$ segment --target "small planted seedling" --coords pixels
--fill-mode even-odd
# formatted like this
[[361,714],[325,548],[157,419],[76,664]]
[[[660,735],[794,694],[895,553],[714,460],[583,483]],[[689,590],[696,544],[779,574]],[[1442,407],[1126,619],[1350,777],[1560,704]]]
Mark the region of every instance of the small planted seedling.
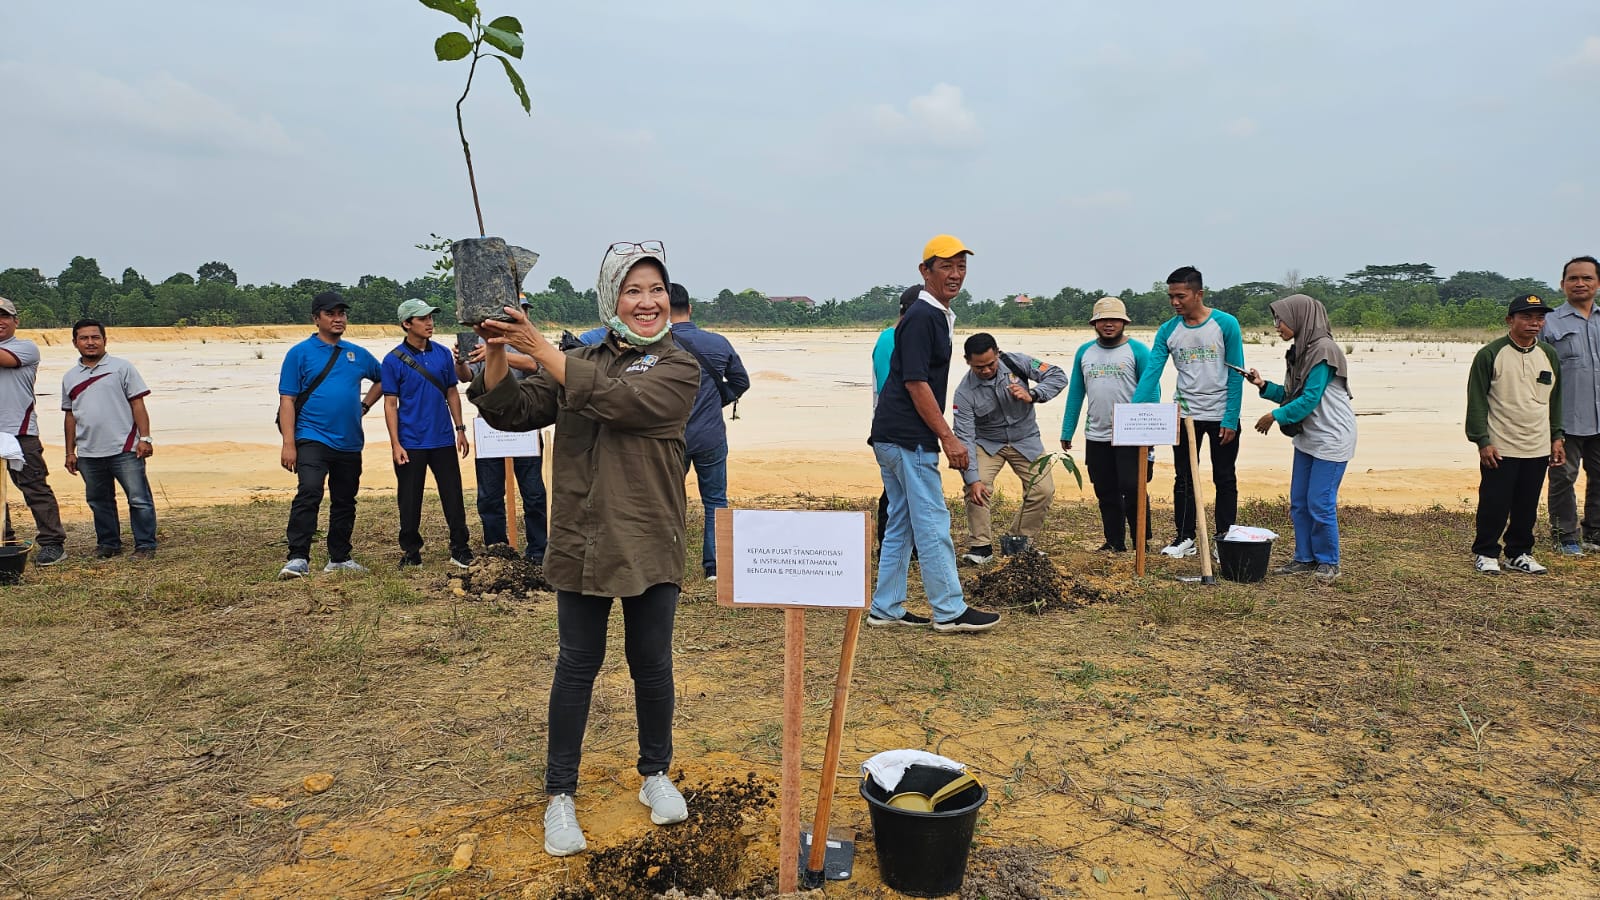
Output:
[[[471,58],[465,89],[455,104],[456,123],[466,165],[480,237],[452,242],[450,248],[453,262],[442,271],[455,271],[458,318],[463,324],[475,324],[491,317],[504,318],[503,308],[516,305],[522,280],[538,259],[537,253],[508,245],[502,238],[486,236],[470,149],[464,130],[462,104],[470,93],[478,62],[488,57],[499,61],[526,115],[531,113],[531,98],[512,61],[523,57],[522,23],[513,16],[502,16],[486,22],[477,0],[419,0],[423,5],[447,14],[465,26],[466,31],[449,31],[435,39],[435,58],[445,63]],[[417,245],[422,249],[434,250],[434,245]]]
[[[1009,556],[1017,554],[1028,547],[1030,540],[1019,533],[1024,505],[1020,503],[1009,533],[1000,537],[1001,554]],[[1024,504],[1026,496],[1038,482],[1043,479],[1057,459],[1057,454],[1046,453],[1032,463],[1023,482],[1023,492]],[[1069,452],[1059,454],[1061,465],[1075,477],[1081,491],[1083,483],[1082,474]]]

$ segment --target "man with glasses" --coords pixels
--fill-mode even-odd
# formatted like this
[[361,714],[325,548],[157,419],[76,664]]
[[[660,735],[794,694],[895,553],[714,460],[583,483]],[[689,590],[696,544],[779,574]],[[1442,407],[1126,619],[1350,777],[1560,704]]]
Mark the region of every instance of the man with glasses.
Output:
[[[279,426],[283,436],[280,465],[298,476],[298,491],[292,503],[287,529],[288,557],[279,577],[286,580],[308,575],[311,544],[325,487],[331,498],[327,534],[328,562],[323,572],[363,572],[367,570],[350,557],[364,442],[361,419],[382,394],[381,365],[365,348],[342,341],[347,325],[348,305],[339,293],[327,290],[313,297],[312,320],[318,332],[290,349],[280,369]],[[363,397],[359,386],[363,380],[372,383]]]
[[880,467],[888,503],[888,523],[880,553],[878,577],[867,624],[875,626],[923,626],[931,620],[905,609],[911,550],[915,547],[935,631],[970,632],[991,630],[1001,618],[997,614],[968,607],[963,598],[938,463],[941,448],[953,470],[966,471],[970,455],[944,418],[955,317],[949,306],[962,289],[970,251],[955,237],[941,234],[926,243],[919,268],[925,282],[918,301],[911,304],[896,327],[889,372],[875,409],[869,441]]

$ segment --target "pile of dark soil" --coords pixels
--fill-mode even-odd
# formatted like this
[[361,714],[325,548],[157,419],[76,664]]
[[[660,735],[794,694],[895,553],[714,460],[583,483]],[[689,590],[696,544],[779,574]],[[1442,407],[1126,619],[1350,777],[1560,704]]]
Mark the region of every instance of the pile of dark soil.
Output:
[[489,547],[475,559],[471,567],[459,576],[451,579],[451,588],[461,596],[472,596],[484,599],[539,599],[539,595],[553,593],[554,589],[544,577],[542,567],[524,559],[508,546],[502,544]]
[[1069,595],[1069,581],[1056,567],[1047,555],[1033,547],[1007,558],[997,567],[979,575],[966,593],[973,604],[985,608],[1018,609],[1039,613],[1052,608],[1073,608],[1082,605]]
[[686,822],[653,830],[642,837],[620,845],[591,853],[578,883],[564,888],[555,895],[556,900],[649,900],[675,890],[681,896],[763,897],[774,893],[776,876],[774,872],[749,873],[744,870],[745,854],[750,838],[746,832],[747,823],[770,805],[775,795],[771,787],[749,772],[744,779],[726,778],[720,784],[695,787],[684,791],[690,813]]
[[959,894],[960,900],[1043,900],[1047,897],[1059,895],[1049,881],[1049,875],[1036,864],[1040,851],[1017,847],[998,847],[973,850],[970,856],[967,872]]

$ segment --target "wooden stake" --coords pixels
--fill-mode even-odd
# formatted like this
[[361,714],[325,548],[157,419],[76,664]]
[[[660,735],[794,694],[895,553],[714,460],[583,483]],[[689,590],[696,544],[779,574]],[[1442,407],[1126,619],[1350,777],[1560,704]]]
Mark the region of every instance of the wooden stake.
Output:
[[[793,893],[797,890],[800,840],[801,738],[803,716],[803,689],[805,630],[804,609],[785,609],[785,657],[783,697],[784,701],[780,803],[779,892],[785,894]],[[813,841],[825,846],[826,830],[813,833]]]
[[808,880],[819,885],[823,878],[831,804],[837,781],[837,766],[842,744],[842,735],[853,668],[853,661],[863,613],[862,609],[851,609],[848,614],[842,641],[840,665],[837,677],[825,749],[815,817],[812,829],[812,844],[807,864]]
[[1135,576],[1144,577],[1147,547],[1146,534],[1148,523],[1147,511],[1148,495],[1147,488],[1149,447],[1138,447],[1137,482],[1137,508],[1135,528]]
[[517,498],[520,487],[515,480],[514,467],[514,458],[507,456],[504,460],[504,492],[507,526],[507,536],[508,544],[514,551],[518,546],[517,512]]
[[1213,572],[1208,528],[1206,520],[1204,496],[1200,475],[1195,427],[1192,419],[1185,416],[1183,420],[1188,443],[1188,453],[1191,472],[1191,482],[1196,514],[1196,530],[1197,552],[1200,556],[1202,568],[1202,584],[1215,584],[1215,578]]

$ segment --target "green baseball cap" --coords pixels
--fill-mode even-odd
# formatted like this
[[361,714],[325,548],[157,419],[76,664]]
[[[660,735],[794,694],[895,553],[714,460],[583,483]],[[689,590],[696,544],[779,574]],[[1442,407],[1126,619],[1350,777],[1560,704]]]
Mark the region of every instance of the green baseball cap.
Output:
[[418,299],[408,299],[399,305],[397,312],[398,321],[402,325],[411,318],[425,317],[433,314],[437,311],[437,307],[432,307],[422,300]]

